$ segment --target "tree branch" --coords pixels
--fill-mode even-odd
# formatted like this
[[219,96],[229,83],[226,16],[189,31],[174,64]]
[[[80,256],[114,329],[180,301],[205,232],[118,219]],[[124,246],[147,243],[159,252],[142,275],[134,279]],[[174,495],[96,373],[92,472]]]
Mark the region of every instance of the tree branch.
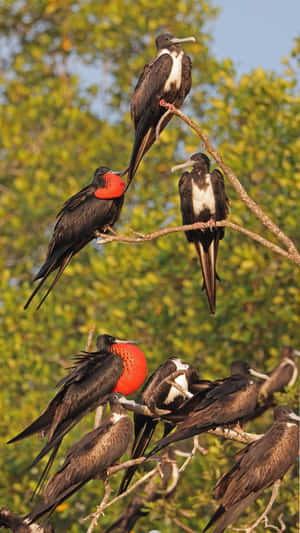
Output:
[[[247,528],[239,529],[234,528],[235,531],[242,531],[246,533],[250,533],[254,532],[256,527],[263,521],[267,520],[267,516],[271,509],[276,499],[277,495],[281,481],[280,479],[274,483],[270,500],[265,510],[261,516],[259,517],[253,525]],[[282,530],[281,528],[281,531],[284,531],[284,529]],[[278,528],[277,531],[280,531]]]
[[[205,145],[206,149],[215,160],[239,195],[241,199],[265,226],[286,246],[291,258],[296,264],[300,265],[300,255],[292,240],[288,238],[284,232],[267,216],[259,205],[253,200],[250,197],[230,168],[224,163],[222,158],[214,148],[207,137],[199,126],[185,115],[179,110],[179,109],[171,107],[172,112],[180,118],[192,129],[199,135]],[[168,103],[164,107],[168,108]]]
[[[209,221],[208,223],[196,222],[196,223],[187,225],[170,227],[162,229],[146,235],[144,234],[138,233],[132,230],[136,237],[121,235],[115,232],[112,236],[111,234],[98,233],[99,239],[96,244],[107,244],[114,241],[125,243],[140,243],[153,240],[171,233],[181,232],[196,229],[203,229],[211,227]],[[227,220],[222,220],[215,223],[216,227],[228,227],[244,234],[276,253],[291,260],[291,261],[300,266],[300,256],[297,251],[297,255],[293,252],[287,251],[256,233],[255,233]]]

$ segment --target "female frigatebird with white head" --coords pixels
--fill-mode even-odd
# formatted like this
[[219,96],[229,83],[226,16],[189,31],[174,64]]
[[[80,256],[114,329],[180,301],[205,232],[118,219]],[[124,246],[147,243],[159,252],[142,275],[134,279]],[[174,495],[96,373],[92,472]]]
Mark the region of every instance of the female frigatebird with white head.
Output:
[[[176,413],[186,399],[192,398],[196,392],[198,398],[203,397],[209,389],[211,382],[206,380],[200,380],[194,366],[182,362],[180,358],[173,357],[166,360],[163,364],[159,366],[146,382],[137,400],[139,404],[146,405],[153,414],[155,418],[141,414],[134,413],[134,417],[135,437],[131,453],[131,458],[134,459],[142,456],[147,448],[151,440],[160,417],[162,417],[165,413],[167,418],[170,413]],[[124,475],[120,486],[119,493],[125,492],[137,468],[136,466],[129,467]],[[164,436],[168,434],[175,424],[166,422],[165,425]]]
[[230,524],[234,522],[255,499],[260,496],[263,491],[282,478],[289,469],[296,462],[299,448],[299,429],[298,425],[300,418],[286,406],[279,406],[274,409],[274,423],[263,436],[240,451],[235,457],[235,465],[220,478],[214,490],[217,499],[221,499],[221,504],[203,531],[203,533],[214,526],[214,533],[223,533]]
[[168,111],[159,104],[161,100],[180,108],[191,88],[191,60],[180,47],[180,43],[195,41],[195,37],[190,37],[179,39],[167,32],[158,36],[156,40],[157,55],[150,63],[146,64],[136,86],[131,101],[131,116],[135,132],[135,139],[128,170],[128,176],[127,189],[132,179],[142,158],[152,145],[156,137],[156,129],[159,123],[159,130],[163,130],[171,118],[171,114],[167,115],[165,119],[161,118]]
[[190,172],[184,172],[179,182],[179,190],[183,223],[184,225],[199,222],[212,222],[211,227],[202,230],[200,229],[185,232],[187,240],[194,243],[201,265],[203,276],[204,286],[207,296],[211,313],[214,314],[216,305],[216,264],[219,242],[224,236],[224,227],[213,227],[213,223],[217,221],[226,219],[229,211],[229,204],[224,185],[224,179],[222,174],[217,168],[210,173],[210,160],[205,154],[200,152],[194,154],[184,163],[173,167],[172,171],[183,168],[193,167]]
[[[149,455],[152,455],[171,443],[186,439],[215,428],[218,426],[224,426],[230,424],[236,424],[240,422],[255,410],[257,399],[257,384],[252,380],[251,374],[261,378],[269,379],[267,375],[258,372],[249,367],[248,363],[241,361],[235,361],[231,367],[231,373],[230,377],[211,383],[210,388],[203,398],[203,393],[199,392],[199,402],[197,402],[197,394],[185,403],[182,415],[175,414],[175,418],[170,415],[166,415],[166,419],[171,421],[175,419],[180,420],[175,431],[157,442]],[[189,412],[189,402],[192,406]]]
[[32,281],[41,280],[29,298],[24,307],[26,309],[35,295],[52,272],[58,269],[56,276],[37,308],[38,310],[58,280],[73,256],[77,253],[99,233],[106,233],[118,220],[124,200],[125,183],[121,177],[106,167],[100,167],[95,170],[93,182],[66,201],[62,209],[57,216],[57,220],[48,249],[45,262]]
[[147,366],[145,357],[142,351],[130,341],[123,341],[109,335],[102,335],[97,338],[97,352],[82,352],[73,358],[75,362],[68,375],[56,385],[61,388],[55,396],[37,419],[8,443],[12,443],[37,433],[41,432],[48,435],[48,441],[31,465],[32,467],[53,448],[53,451],[42,477],[43,480],[50,468],[63,438],[81,419],[86,414],[94,410],[108,401],[109,395],[113,392],[119,392],[128,395],[136,391],[143,382],[146,376]]
[[43,494],[44,502],[37,505],[27,517],[30,521],[35,521],[48,512],[50,515],[56,508],[60,504],[78,490],[91,479],[105,479],[108,468],[114,465],[126,451],[133,434],[133,424],[125,409],[119,403],[119,394],[112,394],[109,399],[111,408],[111,412],[97,428],[88,433],[70,448],[67,453],[65,461],[57,473],[52,476],[45,487]]

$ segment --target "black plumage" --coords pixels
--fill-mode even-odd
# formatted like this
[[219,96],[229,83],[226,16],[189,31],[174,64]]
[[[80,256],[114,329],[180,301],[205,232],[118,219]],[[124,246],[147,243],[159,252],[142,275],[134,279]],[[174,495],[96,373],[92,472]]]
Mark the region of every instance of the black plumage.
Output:
[[125,182],[107,167],[100,167],[96,169],[92,183],[67,200],[58,215],[51,240],[49,244],[45,262],[32,281],[41,280],[25,304],[24,309],[28,307],[31,301],[51,273],[58,269],[56,276],[38,306],[39,308],[56,283],[73,256],[77,253],[89,242],[97,236],[97,232],[106,233],[109,228],[113,226],[119,217],[124,200]]
[[217,427],[240,422],[255,410],[257,399],[257,385],[251,377],[251,373],[262,377],[263,375],[251,369],[247,363],[242,361],[237,361],[232,364],[230,377],[215,382],[210,385],[210,389],[203,398],[202,393],[200,393],[199,402],[197,395],[185,403],[184,411],[175,431],[157,442],[149,455],[153,455],[166,446],[170,444],[193,436]]
[[235,457],[235,464],[218,482],[214,490],[217,499],[221,499],[221,504],[205,528],[203,533],[214,526],[214,533],[221,533],[242,514],[247,507],[267,488],[271,486],[276,480],[281,480],[290,467],[294,464],[297,458],[299,447],[299,430],[297,421],[300,420],[288,407],[281,406],[274,409],[274,423],[261,438],[242,449]]
[[[195,392],[204,395],[208,389],[210,382],[199,379],[196,369],[191,365],[182,362],[180,359],[174,357],[167,360],[155,370],[145,384],[137,400],[141,404],[146,405],[154,414],[157,414],[157,418],[152,418],[148,416],[135,413],[134,418],[135,437],[131,452],[131,458],[134,459],[142,456],[149,445],[158,422],[164,411],[176,414],[177,410],[183,405],[186,398],[191,398]],[[119,494],[126,490],[137,468],[136,466],[129,467],[124,475],[120,487]],[[165,423],[164,436],[168,434],[175,425],[170,421]],[[175,387],[179,385],[179,389]]]
[[44,502],[37,505],[28,516],[29,521],[36,521],[42,516],[47,513],[51,514],[56,508],[60,504],[78,490],[91,479],[104,479],[108,468],[114,465],[121,457],[125,452],[133,435],[133,424],[125,409],[119,403],[118,399],[119,395],[115,394],[110,397],[111,411],[100,426],[88,433],[68,450],[65,461],[57,473],[52,476],[45,487],[43,494]]
[[0,528],[4,527],[11,530],[14,533],[54,533],[54,527],[49,523],[43,524],[43,526],[36,523],[30,524],[28,519],[21,517],[15,513],[3,507],[0,511]]
[[135,132],[135,139],[128,170],[128,187],[135,173],[142,158],[152,145],[156,136],[156,127],[160,121],[160,132],[171,119],[170,115],[162,119],[167,110],[160,105],[160,100],[164,100],[178,108],[182,105],[191,87],[191,59],[180,49],[180,43],[196,40],[192,37],[179,39],[168,33],[158,35],[156,41],[157,55],[150,63],[146,64],[135,88],[131,101],[131,116]]
[[182,168],[192,167],[191,172],[184,172],[179,182],[179,190],[181,206],[182,219],[184,225],[191,224],[198,222],[211,222],[211,228],[193,230],[185,232],[187,240],[194,243],[196,251],[200,261],[203,275],[204,286],[207,296],[211,313],[214,314],[216,306],[216,264],[218,252],[219,242],[224,236],[224,227],[220,227],[214,226],[214,222],[226,219],[229,211],[229,202],[225,191],[224,180],[222,173],[216,169],[210,172],[210,160],[204,153],[196,153],[186,162],[173,168],[172,171]]

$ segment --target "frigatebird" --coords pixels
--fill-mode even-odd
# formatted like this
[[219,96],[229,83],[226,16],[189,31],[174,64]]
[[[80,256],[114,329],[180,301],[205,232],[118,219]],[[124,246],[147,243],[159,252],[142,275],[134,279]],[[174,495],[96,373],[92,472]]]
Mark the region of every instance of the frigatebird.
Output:
[[150,149],[156,138],[156,129],[159,123],[160,131],[165,128],[171,117],[169,113],[165,118],[161,118],[168,111],[159,104],[161,100],[180,108],[191,88],[191,60],[180,47],[180,43],[191,41],[196,42],[194,37],[178,39],[168,32],[158,36],[156,40],[157,55],[150,63],[146,64],[135,88],[131,101],[131,116],[135,132],[135,139],[128,170],[128,179],[126,189],[128,187],[144,154]]
[[[200,392],[199,402],[197,402],[197,394],[190,400],[186,400],[184,408],[184,412],[174,432],[158,441],[148,456],[153,455],[166,446],[177,441],[183,440],[215,428],[218,426],[224,426],[230,424],[236,424],[240,422],[254,411],[257,401],[257,385],[251,377],[251,374],[261,378],[269,379],[267,375],[259,373],[249,367],[248,363],[241,361],[236,361],[231,366],[231,376],[222,380],[218,380],[210,385],[210,390],[204,395]],[[191,404],[191,410],[189,411],[189,401]]]
[[15,513],[3,507],[0,511],[0,528],[4,527],[11,530],[14,533],[54,533],[54,528],[49,522],[43,525],[43,526],[36,523],[32,523],[30,524],[28,519],[21,517]]
[[52,283],[37,307],[38,310],[58,280],[73,256],[78,252],[89,242],[96,237],[98,232],[105,233],[115,224],[119,217],[124,200],[125,183],[121,177],[106,167],[100,167],[95,170],[93,182],[67,200],[58,214],[52,237],[49,244],[45,262],[32,281],[41,280],[25,304],[24,309],[28,307],[31,301],[51,273],[59,269]]
[[74,363],[69,373],[56,386],[61,388],[36,420],[15,437],[7,443],[12,443],[37,433],[47,434],[48,441],[34,460],[30,467],[34,466],[53,448],[52,452],[38,486],[40,485],[48,473],[63,438],[81,419],[86,414],[94,410],[108,401],[109,395],[113,392],[119,392],[127,395],[136,391],[145,380],[147,367],[145,356],[139,348],[128,341],[123,341],[109,335],[102,335],[97,338],[97,352],[82,352],[74,357]]
[[296,382],[298,374],[298,367],[293,356],[298,354],[298,352],[292,348],[287,346],[282,348],[282,359],[278,365],[269,373],[269,379],[261,383],[259,389],[259,401],[262,403],[269,403],[273,398],[273,392],[283,392],[286,386],[290,387],[294,385]]
[[271,486],[275,481],[280,480],[295,462],[297,458],[299,446],[299,429],[297,423],[300,419],[286,406],[275,407],[274,414],[274,423],[263,436],[240,451],[235,457],[235,465],[220,478],[214,490],[217,499],[221,499],[221,504],[203,531],[203,533],[214,526],[214,533],[221,533],[242,514],[247,507],[267,488]]
[[119,533],[130,533],[134,527],[139,518],[146,516],[150,511],[147,504],[155,502],[162,498],[164,502],[171,497],[176,489],[179,479],[178,466],[169,447],[162,456],[159,463],[159,471],[158,475],[146,481],[139,487],[139,491],[135,494],[132,500],[121,515],[104,533],[110,533],[117,529]]
[[66,454],[66,458],[62,466],[57,473],[52,476],[45,487],[43,494],[44,502],[37,505],[27,517],[30,521],[35,521],[45,514],[51,514],[56,508],[60,504],[69,497],[91,479],[105,479],[108,468],[114,465],[126,451],[133,434],[133,424],[125,409],[119,403],[119,393],[110,396],[111,412],[97,428],[88,433],[70,448]]
[[222,173],[217,168],[210,172],[210,160],[205,154],[200,152],[194,154],[184,163],[173,167],[172,171],[183,168],[193,167],[190,172],[184,172],[179,181],[179,190],[183,225],[199,222],[211,222],[211,227],[204,229],[186,231],[185,234],[188,242],[193,242],[201,265],[203,276],[203,286],[206,292],[210,308],[211,314],[215,314],[216,302],[216,265],[219,243],[224,236],[224,227],[213,226],[214,222],[226,219],[229,211],[229,202],[225,191],[224,180]]
[[[157,424],[161,416],[177,412],[187,398],[191,398],[196,391],[198,396],[205,394],[209,387],[211,382],[199,379],[196,369],[191,365],[184,363],[179,358],[173,357],[167,360],[155,370],[145,384],[137,400],[138,403],[145,405],[150,409],[156,418],[152,418],[142,414],[134,413],[134,419],[135,437],[131,452],[131,458],[135,459],[142,456],[147,448],[151,440]],[[128,468],[124,475],[120,486],[119,493],[125,492],[138,466],[133,466]],[[171,422],[165,422],[164,436],[168,434],[175,425]]]

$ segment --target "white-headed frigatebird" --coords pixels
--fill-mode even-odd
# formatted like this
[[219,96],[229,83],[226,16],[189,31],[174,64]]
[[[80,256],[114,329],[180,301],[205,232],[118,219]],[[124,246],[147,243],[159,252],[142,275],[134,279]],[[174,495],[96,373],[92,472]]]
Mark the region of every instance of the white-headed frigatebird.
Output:
[[189,242],[193,242],[201,265],[203,276],[203,286],[206,292],[210,308],[211,314],[215,314],[216,302],[216,265],[219,243],[224,236],[224,227],[213,226],[214,222],[226,219],[229,211],[229,202],[225,190],[223,174],[217,168],[210,173],[210,160],[205,154],[200,152],[194,154],[184,163],[173,167],[172,171],[183,168],[193,167],[190,172],[184,172],[179,181],[179,190],[182,218],[184,225],[191,224],[198,222],[211,222],[211,227],[202,230],[198,229],[185,232],[186,237]]
[[52,525],[48,522],[42,525],[36,523],[32,523],[26,518],[20,516],[6,508],[2,508],[0,511],[0,528],[4,527],[11,530],[14,533],[54,533],[54,529]]
[[159,460],[159,471],[157,475],[146,481],[140,486],[138,491],[134,496],[132,500],[121,515],[104,533],[110,533],[115,530],[121,533],[131,533],[137,521],[142,517],[146,516],[151,510],[147,504],[156,502],[161,499],[165,502],[174,494],[179,480],[178,466],[174,458],[171,448],[168,448]]
[[44,502],[37,505],[28,516],[28,520],[35,521],[48,512],[50,515],[56,508],[60,504],[78,490],[91,479],[105,479],[107,469],[115,464],[121,457],[125,453],[133,434],[133,424],[125,409],[119,403],[118,398],[119,394],[112,394],[109,399],[111,407],[111,412],[97,428],[85,435],[68,450],[65,461],[57,473],[52,476],[45,487],[43,494]]
[[58,215],[51,240],[49,244],[45,262],[32,281],[41,280],[25,304],[24,309],[28,307],[31,301],[51,273],[58,269],[56,276],[36,309],[40,307],[58,280],[73,256],[78,252],[88,243],[97,236],[97,232],[106,233],[115,223],[119,217],[124,200],[125,183],[123,179],[106,167],[100,167],[95,170],[93,182],[67,200]]
[[128,187],[135,173],[142,158],[152,145],[156,137],[156,128],[160,121],[160,132],[171,119],[171,114],[162,119],[167,110],[160,105],[161,100],[180,108],[191,87],[191,59],[181,50],[180,43],[191,41],[196,42],[194,37],[178,39],[168,32],[158,36],[156,40],[157,55],[150,63],[146,64],[135,88],[131,101],[131,116],[135,132],[135,140],[128,169]]
[[[200,392],[199,402],[197,402],[197,394],[192,397],[191,400],[187,400],[182,408],[184,414],[166,415],[166,419],[179,422],[175,431],[157,442],[149,455],[153,455],[166,446],[172,443],[189,438],[217,427],[242,422],[250,414],[254,411],[257,401],[257,385],[252,379],[251,374],[261,378],[269,379],[267,375],[257,372],[249,367],[248,363],[241,361],[235,361],[231,366],[231,373],[230,377],[214,382],[210,384],[210,390],[204,395]],[[189,402],[192,408],[189,411]]]
[[[131,452],[131,458],[135,459],[142,456],[147,448],[151,440],[159,419],[165,413],[176,413],[185,400],[192,397],[196,392],[198,399],[202,394],[202,398],[209,389],[211,382],[199,379],[196,369],[192,365],[184,363],[179,358],[173,357],[167,360],[155,370],[145,384],[137,400],[138,403],[145,405],[150,409],[156,418],[136,413],[134,415],[135,437]],[[120,486],[119,493],[125,492],[137,468],[136,466],[129,467],[124,475]],[[168,434],[174,426],[174,423],[165,422],[164,436]]]
[[221,504],[203,531],[203,533],[214,526],[214,533],[221,533],[242,514],[247,507],[267,488],[271,486],[276,481],[281,479],[297,459],[299,447],[299,430],[298,423],[300,418],[296,415],[286,406],[279,406],[274,409],[274,423],[263,436],[240,451],[235,457],[235,465],[220,478],[214,490],[217,499],[221,500]]
[[31,465],[33,466],[52,449],[53,450],[39,483],[40,485],[48,473],[63,438],[81,419],[86,414],[94,410],[108,401],[109,395],[113,392],[119,392],[128,395],[136,391],[143,382],[146,376],[147,366],[144,354],[137,346],[108,335],[102,335],[97,338],[97,352],[82,352],[74,358],[75,362],[70,371],[57,385],[60,389],[41,414],[36,420],[15,437],[7,443],[12,443],[37,433],[47,434],[48,438],[47,442]]

